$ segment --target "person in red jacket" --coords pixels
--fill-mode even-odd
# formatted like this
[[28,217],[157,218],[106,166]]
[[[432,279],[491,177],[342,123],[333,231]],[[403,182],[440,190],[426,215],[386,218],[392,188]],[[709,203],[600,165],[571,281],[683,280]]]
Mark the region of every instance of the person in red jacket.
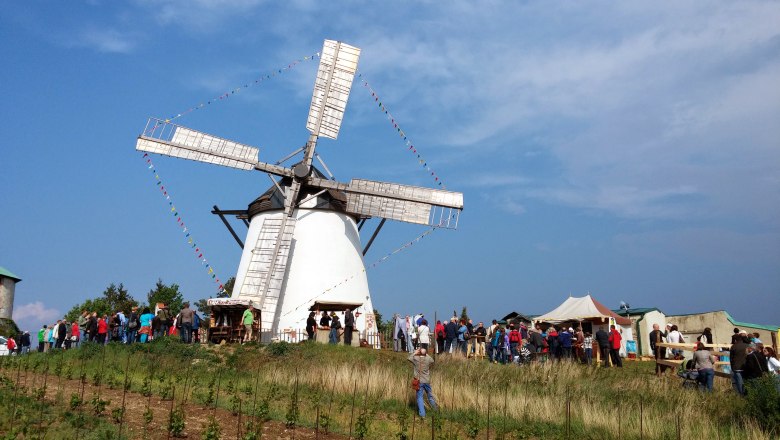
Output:
[[609,336],[610,351],[609,351],[612,364],[618,367],[622,367],[622,360],[620,357],[619,352],[621,344],[622,337],[616,329],[615,325],[611,325],[611,330]]
[[108,331],[107,316],[104,315],[103,317],[99,318],[97,324],[98,334],[98,338],[97,342],[101,344],[105,344]]

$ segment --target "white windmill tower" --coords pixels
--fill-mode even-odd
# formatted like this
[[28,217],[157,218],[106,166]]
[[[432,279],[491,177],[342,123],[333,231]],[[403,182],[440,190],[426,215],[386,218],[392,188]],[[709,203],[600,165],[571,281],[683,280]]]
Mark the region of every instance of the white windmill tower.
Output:
[[[462,193],[359,179],[344,183],[326,177],[312,166],[318,137],[337,139],[361,50],[338,41],[326,40],[322,51],[307,123],[310,134],[307,144],[275,164],[259,162],[257,148],[196,131],[151,117],[144,131],[138,138],[137,150],[248,170],[256,170],[280,177],[269,190],[249,205],[247,216],[250,222],[232,296],[252,301],[261,311],[262,333],[265,338],[284,329],[302,328],[309,313],[317,307],[353,307],[364,313],[373,313],[360,245],[358,221],[374,217],[452,229],[456,228],[463,205]],[[304,158],[289,168],[280,165],[302,152]],[[358,331],[366,324],[358,320]]]

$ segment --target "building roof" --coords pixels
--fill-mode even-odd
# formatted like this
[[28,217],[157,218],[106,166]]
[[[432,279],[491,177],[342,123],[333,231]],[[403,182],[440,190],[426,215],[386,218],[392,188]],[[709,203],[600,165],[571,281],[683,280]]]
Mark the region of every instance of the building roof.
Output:
[[764,325],[742,322],[734,320],[728,312],[724,310],[715,310],[713,311],[684,314],[671,315],[668,317],[682,316],[686,316],[699,315],[709,313],[714,313],[721,312],[725,314],[730,323],[736,327],[748,327],[752,328],[761,329],[773,332],[780,331],[780,326]]
[[637,315],[644,315],[653,311],[657,311],[663,313],[660,309],[652,307],[650,308],[629,308],[627,311],[623,309],[613,309],[612,311],[622,316]]
[[20,278],[5,268],[0,266],[0,277],[4,277],[12,279],[16,281],[17,282],[21,281],[21,278]]
[[506,322],[509,320],[517,318],[518,319],[522,321],[524,321],[531,322],[532,318],[532,317],[529,316],[515,311],[512,311],[501,319],[501,320],[498,321],[502,321]]

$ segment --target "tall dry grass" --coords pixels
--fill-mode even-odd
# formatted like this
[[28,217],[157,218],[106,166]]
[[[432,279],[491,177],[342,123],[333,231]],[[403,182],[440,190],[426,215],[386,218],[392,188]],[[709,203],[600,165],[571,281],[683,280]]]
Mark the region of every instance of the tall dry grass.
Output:
[[[571,404],[571,423],[581,432],[593,432],[617,438],[639,438],[641,413],[641,435],[647,439],[677,438],[678,422],[682,438],[739,439],[770,439],[755,423],[744,420],[736,414],[741,404],[727,379],[716,378],[714,393],[706,393],[682,388],[680,379],[671,373],[660,377],[653,375],[653,365],[627,361],[624,369],[588,367],[571,362],[549,362],[518,366],[493,364],[460,358],[439,357],[434,367],[431,385],[441,408],[456,418],[473,412],[486,420],[489,411],[497,429],[500,423],[546,423],[560,426],[566,423],[566,401]],[[260,358],[254,361],[268,363],[268,368],[262,368],[262,381],[266,383],[280,383],[290,386],[297,376],[300,383],[313,388],[333,389],[336,395],[351,396],[356,380],[359,395],[366,392],[372,403],[381,406],[382,402],[412,402],[412,392],[409,386],[412,369],[402,354],[377,353],[373,356],[343,356],[342,348],[317,348],[277,359]],[[488,394],[491,403],[488,409]]]

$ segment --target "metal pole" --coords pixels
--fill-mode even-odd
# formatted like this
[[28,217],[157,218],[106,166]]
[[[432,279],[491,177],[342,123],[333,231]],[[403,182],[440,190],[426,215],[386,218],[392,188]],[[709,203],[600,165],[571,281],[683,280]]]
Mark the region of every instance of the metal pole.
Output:
[[212,213],[217,214],[229,231],[233,237],[242,250],[244,248],[244,244],[232,227],[223,214],[219,209],[217,205],[213,205],[213,209]]
[[383,218],[382,219],[370,238],[364,249],[362,253],[365,256],[367,252],[373,243],[376,237],[384,225],[387,219]]

